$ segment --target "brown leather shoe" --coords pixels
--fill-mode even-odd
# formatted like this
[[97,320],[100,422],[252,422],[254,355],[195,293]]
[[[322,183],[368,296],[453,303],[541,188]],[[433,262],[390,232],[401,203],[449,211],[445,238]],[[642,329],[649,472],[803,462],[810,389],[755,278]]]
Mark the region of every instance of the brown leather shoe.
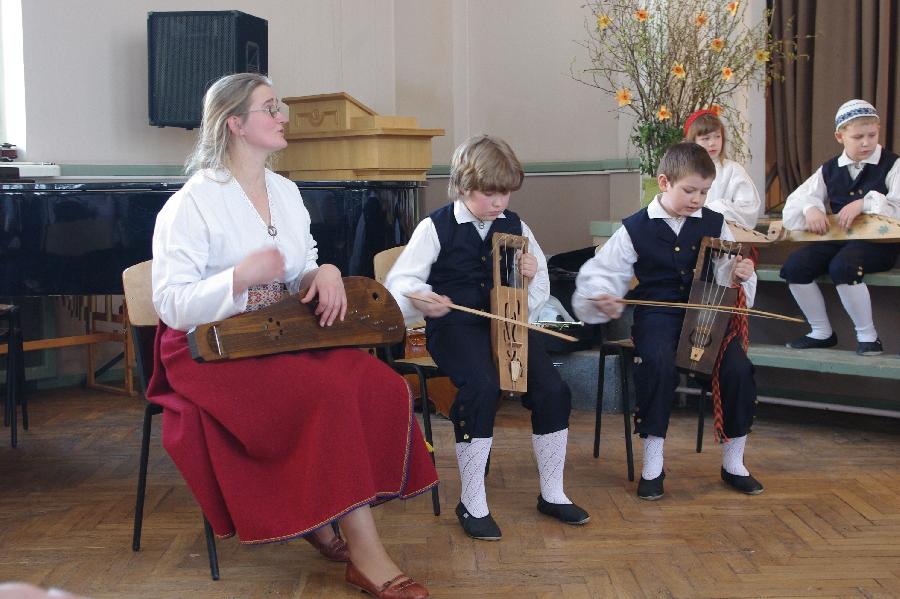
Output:
[[302,537],[313,546],[326,558],[332,561],[339,562],[350,562],[350,556],[349,548],[345,541],[339,536],[333,537],[331,541],[327,543],[321,541],[315,536],[315,532]]
[[366,578],[350,561],[347,565],[345,579],[349,584],[380,599],[424,599],[430,596],[428,590],[423,586],[404,574],[400,574],[379,587]]

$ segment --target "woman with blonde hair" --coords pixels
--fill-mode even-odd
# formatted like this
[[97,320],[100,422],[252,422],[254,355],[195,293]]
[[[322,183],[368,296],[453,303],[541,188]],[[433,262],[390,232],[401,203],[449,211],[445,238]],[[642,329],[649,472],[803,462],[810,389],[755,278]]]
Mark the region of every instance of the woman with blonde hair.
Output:
[[[269,543],[303,536],[329,559],[347,562],[346,580],[377,597],[418,598],[429,596],[426,588],[404,575],[388,555],[379,539],[370,506],[395,498],[406,499],[430,489],[438,480],[412,412],[412,398],[404,380],[369,354],[354,349],[316,350],[201,364],[192,360],[185,333],[198,325],[263,307],[280,299],[283,292],[307,289],[300,302],[316,302],[320,325],[328,327],[346,314],[347,301],[339,270],[331,264],[317,265],[317,245],[310,233],[310,218],[296,185],[268,169],[273,153],[284,148],[286,121],[268,78],[255,74],[235,74],[220,79],[207,90],[198,142],[186,165],[193,175],[159,212],[153,238],[153,302],[160,317],[153,374],[147,398],[164,407],[163,443],[186,479],[218,537],[237,534],[243,544]],[[332,531],[332,522],[339,522],[347,543]]]

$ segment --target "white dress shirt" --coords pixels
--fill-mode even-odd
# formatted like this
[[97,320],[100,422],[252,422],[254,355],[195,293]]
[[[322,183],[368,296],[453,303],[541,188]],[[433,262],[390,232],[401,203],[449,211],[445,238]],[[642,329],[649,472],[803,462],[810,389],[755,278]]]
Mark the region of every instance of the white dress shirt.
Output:
[[[399,305],[408,324],[420,321],[425,317],[404,294],[410,293],[429,293],[432,289],[427,282],[432,266],[441,252],[440,240],[431,217],[427,217],[418,224],[405,248],[391,269],[385,281],[385,285],[395,298]],[[537,274],[528,284],[529,320],[534,321],[549,297],[550,289],[546,258],[528,225],[522,220],[522,235],[529,239],[528,253],[534,255],[538,263]],[[478,221],[465,206],[461,200],[454,200],[453,211],[457,223],[470,223],[483,241],[487,237],[490,222],[485,222],[485,228],[477,227]],[[506,218],[504,213],[497,218]]]
[[285,282],[292,293],[298,290],[300,280],[305,273],[317,267],[317,247],[310,233],[310,218],[296,185],[287,179],[267,170],[265,176],[269,198],[272,224],[278,229],[275,238],[268,234],[266,225],[236,180],[223,171],[206,171],[196,172],[165,204],[157,217],[153,238],[153,262],[152,271],[153,303],[162,321],[175,330],[188,331],[198,325],[226,318],[244,311],[247,303],[247,291],[235,295],[233,289],[233,268],[252,252],[269,247],[276,247],[285,258]]
[[[820,166],[816,172],[788,196],[782,215],[784,227],[789,230],[807,230],[807,225],[805,216],[808,210],[814,207],[826,213],[827,190]],[[900,219],[900,160],[897,160],[886,175],[885,184],[887,188],[887,195],[873,190],[868,192],[863,198],[863,214],[876,214]],[[838,167],[847,167],[852,180],[856,180],[865,163],[876,165],[880,161],[882,149],[880,143],[870,157],[856,164],[843,152],[838,159]]]
[[714,160],[716,171],[716,175],[707,195],[705,207],[724,215],[726,219],[749,228],[755,228],[759,217],[761,202],[759,194],[756,188],[745,169],[738,163],[730,159]]
[[[626,295],[634,275],[634,265],[639,258],[627,229],[623,226],[619,228],[594,256],[582,266],[576,279],[576,289],[572,299],[572,305],[576,314],[582,321],[590,323],[604,323],[611,319],[595,305],[592,299],[604,294],[621,298]],[[663,219],[677,236],[685,223],[685,218],[672,218],[659,203],[659,194],[647,207],[649,219]],[[758,275],[754,272],[750,279],[742,283],[748,306],[753,306]],[[723,222],[720,239],[733,242],[734,238],[727,223]],[[698,210],[686,218],[703,218],[702,210]],[[730,270],[729,265],[720,263],[718,273]]]

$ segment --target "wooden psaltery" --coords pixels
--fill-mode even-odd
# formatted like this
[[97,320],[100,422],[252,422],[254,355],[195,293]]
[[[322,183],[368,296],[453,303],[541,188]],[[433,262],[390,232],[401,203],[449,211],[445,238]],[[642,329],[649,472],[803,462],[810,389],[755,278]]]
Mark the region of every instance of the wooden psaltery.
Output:
[[740,242],[765,244],[770,243],[863,240],[874,242],[897,243],[900,239],[900,220],[884,216],[871,214],[859,214],[854,221],[850,228],[845,231],[839,224],[836,215],[827,215],[829,226],[828,232],[819,234],[803,230],[789,230],[784,228],[783,221],[771,221],[766,235],[754,230],[732,222],[728,223],[736,240]]
[[[528,299],[527,280],[522,276],[518,266],[518,256],[528,252],[528,241],[527,237],[501,233],[495,233],[492,239],[493,273],[493,286],[490,296],[492,313],[524,324],[528,322]],[[499,377],[501,390],[522,395],[527,392],[528,340],[528,329],[524,326],[495,320],[491,320],[491,340]]]
[[202,362],[258,356],[292,351],[344,347],[360,347],[388,345],[403,342],[405,331],[403,316],[394,298],[381,284],[365,277],[347,277],[343,279],[348,305],[344,321],[337,319],[330,327],[319,326],[320,316],[315,315],[316,301],[303,305],[300,300],[306,292],[290,295],[272,305],[254,312],[243,313],[224,320],[201,325],[187,335],[193,359]]
[[[711,376],[726,332],[730,316],[713,310],[701,308],[686,310],[681,334],[676,352],[676,367],[683,371]],[[725,285],[719,285],[716,279],[716,262],[743,254],[744,244],[726,241],[716,238],[704,237],[701,242],[688,302],[714,308],[721,306],[735,306],[738,289]]]

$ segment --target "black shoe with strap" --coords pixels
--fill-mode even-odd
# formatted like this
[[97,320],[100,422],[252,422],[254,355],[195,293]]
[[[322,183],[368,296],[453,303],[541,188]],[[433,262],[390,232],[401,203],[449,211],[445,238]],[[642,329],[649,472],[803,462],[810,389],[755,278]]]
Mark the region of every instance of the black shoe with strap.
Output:
[[664,489],[663,482],[665,478],[665,472],[663,471],[659,476],[651,480],[647,480],[642,476],[639,482],[637,490],[637,496],[642,499],[650,501],[654,501],[660,499],[664,494]]
[[883,347],[880,339],[877,339],[873,342],[858,342],[858,346],[856,352],[858,355],[865,356],[875,356],[883,354]]
[[721,477],[725,484],[736,490],[749,495],[758,495],[764,491],[763,485],[752,476],[748,474],[747,476],[736,475],[728,473],[723,466],[721,469]]
[[502,539],[502,532],[490,514],[484,517],[476,518],[469,513],[461,501],[456,508],[456,514],[463,529],[470,537],[480,540],[487,540],[492,541]]
[[566,524],[575,525],[582,525],[586,523],[590,520],[590,515],[583,509],[573,503],[567,504],[559,504],[547,502],[540,494],[538,498],[537,508],[539,512],[545,515],[553,517]]
[[816,339],[807,335],[794,340],[786,344],[786,347],[793,349],[804,349],[827,348],[834,347],[837,343],[837,338],[835,333],[832,333],[831,336],[825,339]]

